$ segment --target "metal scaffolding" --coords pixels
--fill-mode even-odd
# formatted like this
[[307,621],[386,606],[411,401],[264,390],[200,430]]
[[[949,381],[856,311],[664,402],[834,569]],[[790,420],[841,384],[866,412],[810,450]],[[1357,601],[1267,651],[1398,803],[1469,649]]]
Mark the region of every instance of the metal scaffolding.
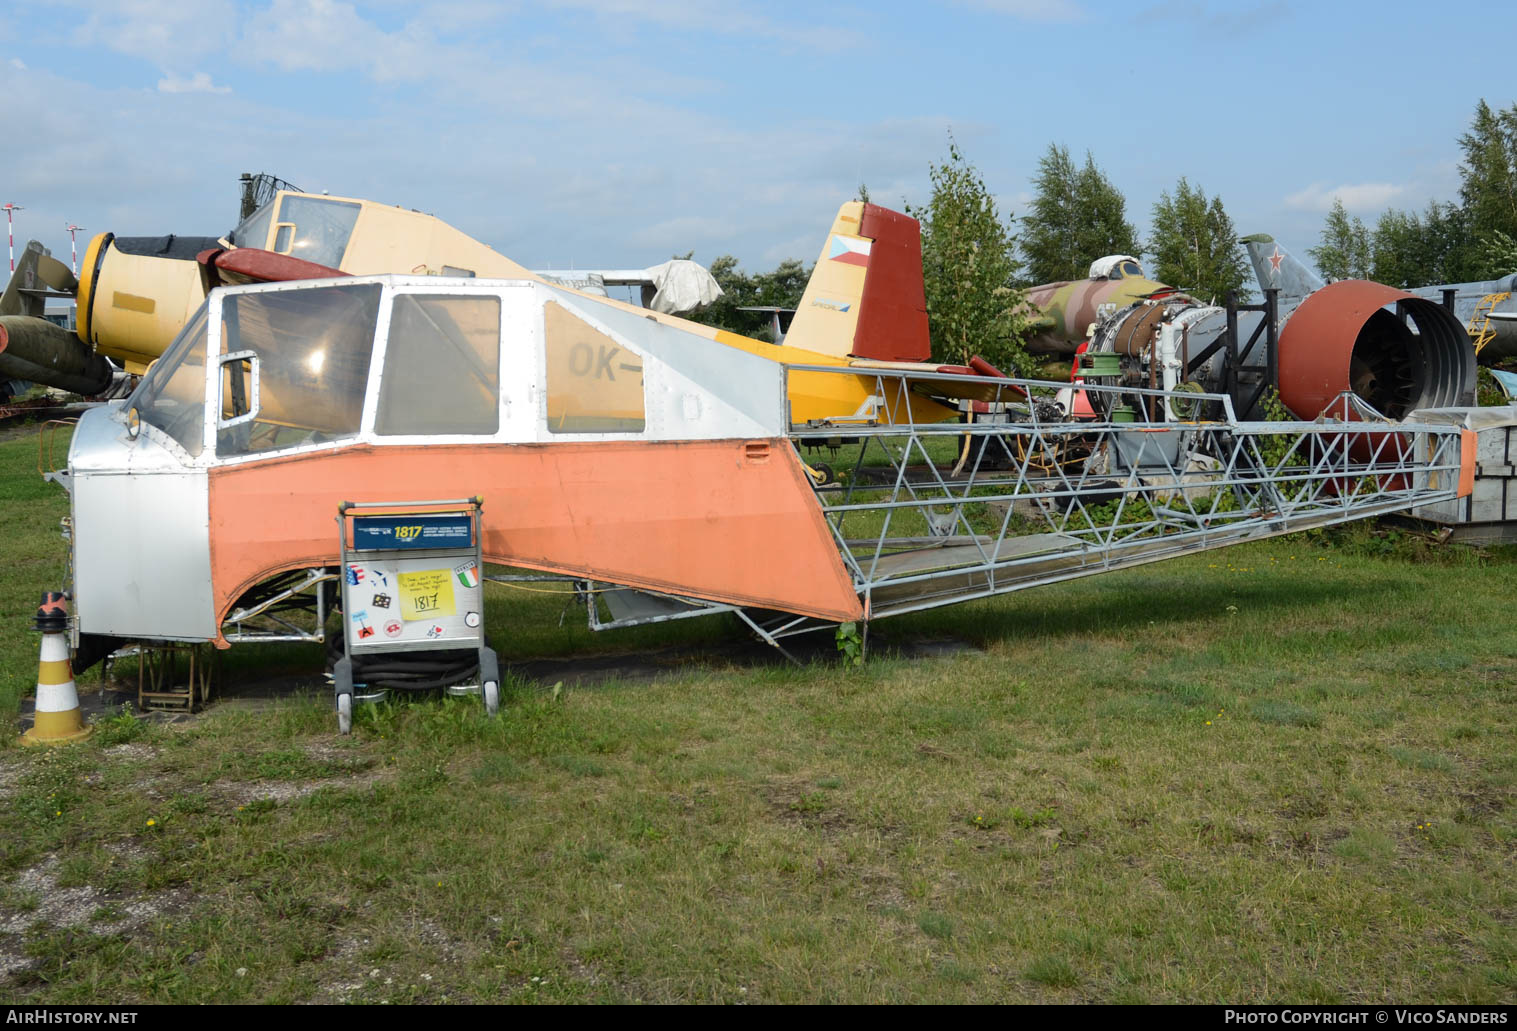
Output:
[[[1094,409],[1121,414],[1132,421],[1075,422],[1051,415],[1047,398],[1070,384],[931,375],[908,371],[797,367],[789,370],[865,377],[872,382],[876,408],[869,417],[792,425],[789,436],[799,447],[853,448],[853,463],[835,481],[815,485],[816,495],[870,619],[934,607],[1269,537],[1384,514],[1456,495],[1461,471],[1461,437],[1456,427],[1412,421],[1391,423],[1347,392],[1313,422],[1242,422],[1227,395],[1090,384]],[[912,400],[922,394],[964,392],[978,387],[989,415],[966,424],[914,422]],[[776,638],[815,626],[785,619],[766,628]],[[1177,415],[1221,411],[1219,419],[1193,422]],[[966,457],[955,468],[946,458],[956,452]]]

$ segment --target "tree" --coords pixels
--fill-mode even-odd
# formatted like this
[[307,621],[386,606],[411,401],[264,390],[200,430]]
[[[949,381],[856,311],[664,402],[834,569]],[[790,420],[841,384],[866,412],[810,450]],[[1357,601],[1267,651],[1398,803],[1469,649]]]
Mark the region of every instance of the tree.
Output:
[[1497,275],[1503,275],[1517,269],[1517,239],[1500,230],[1494,230],[1481,248],[1481,254],[1485,267],[1498,270]]
[[921,222],[925,288],[934,360],[965,365],[972,355],[980,355],[1009,374],[1031,372],[1033,364],[1022,345],[1030,327],[1023,294],[1012,286],[1018,267],[1008,220],[1003,221],[978,171],[966,160],[950,135],[948,160],[929,168],[933,194],[926,208],[908,208],[908,213]]
[[1319,272],[1327,280],[1358,279],[1368,278],[1372,260],[1370,234],[1363,222],[1357,217],[1350,218],[1340,199],[1335,197],[1321,233],[1319,246],[1307,249]]
[[1084,167],[1076,169],[1066,148],[1053,143],[1040,161],[1033,183],[1036,192],[1028,213],[1023,218],[1022,251],[1026,259],[1028,279],[1035,284],[1084,278],[1092,260],[1110,254],[1141,255],[1135,228],[1125,219],[1125,198],[1098,167],[1088,151]]
[[1372,277],[1393,286],[1410,287],[1492,278],[1513,271],[1511,241],[1517,240],[1517,104],[1498,112],[1482,100],[1477,104],[1469,129],[1458,138],[1462,150],[1460,204],[1431,202],[1421,215],[1389,209],[1379,218],[1372,238]]
[[783,260],[772,272],[753,274],[744,273],[738,266],[737,259],[730,255],[722,255],[712,261],[709,271],[723,290],[723,295],[710,305],[686,316],[690,320],[717,327],[754,338],[769,340],[772,334],[772,320],[768,313],[737,310],[746,307],[772,306],[794,309],[798,307],[812,268],[795,259]]
[[1389,209],[1379,217],[1372,238],[1371,278],[1388,285],[1405,288],[1482,278],[1479,247],[1471,240],[1469,220],[1464,209],[1454,204],[1442,204],[1433,201],[1422,215]]
[[1462,183],[1460,192],[1463,208],[1474,231],[1476,245],[1484,245],[1496,231],[1517,238],[1517,103],[1504,110],[1494,112],[1483,99],[1477,105],[1470,131],[1460,136],[1463,159],[1460,168]]
[[1231,290],[1238,290],[1240,299],[1248,294],[1242,288],[1247,275],[1244,257],[1231,219],[1226,213],[1219,196],[1208,201],[1202,188],[1192,188],[1183,176],[1178,182],[1174,195],[1164,192],[1153,208],[1153,237],[1150,247],[1155,259],[1155,275],[1159,280],[1187,290],[1201,298],[1219,301]]
[[1426,263],[1422,253],[1425,244],[1421,222],[1417,214],[1391,209],[1380,215],[1373,232],[1371,279],[1392,286],[1404,289],[1422,285],[1428,282],[1425,271]]

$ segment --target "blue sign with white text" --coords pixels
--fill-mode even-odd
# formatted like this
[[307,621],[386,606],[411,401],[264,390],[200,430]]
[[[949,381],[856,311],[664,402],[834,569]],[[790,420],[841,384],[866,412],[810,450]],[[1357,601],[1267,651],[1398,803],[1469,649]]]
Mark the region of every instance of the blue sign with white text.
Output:
[[472,517],[465,515],[417,515],[413,516],[373,516],[357,517],[353,520],[354,550],[402,550],[444,548],[473,548]]

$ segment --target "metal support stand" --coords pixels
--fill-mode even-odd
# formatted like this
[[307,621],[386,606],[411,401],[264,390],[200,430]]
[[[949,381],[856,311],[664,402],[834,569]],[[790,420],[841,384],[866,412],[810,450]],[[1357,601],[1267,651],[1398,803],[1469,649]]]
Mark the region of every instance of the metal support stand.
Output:
[[[213,679],[213,660],[208,653],[207,645],[163,644],[141,647],[138,656],[138,705],[140,709],[191,712],[209,700]],[[181,655],[187,656],[187,671],[185,681],[179,683],[177,658]]]
[[[1278,288],[1264,290],[1265,298],[1262,304],[1239,304],[1237,291],[1229,291],[1226,306],[1227,327],[1225,337],[1227,360],[1225,378],[1226,392],[1233,400],[1236,411],[1246,419],[1263,397],[1266,390],[1273,389],[1278,393],[1279,385],[1278,354]],[[1265,379],[1246,398],[1242,396],[1240,374],[1263,334],[1265,349]],[[1238,312],[1259,312],[1265,315],[1242,347],[1238,342]],[[1192,365],[1210,357],[1211,351],[1209,347]]]

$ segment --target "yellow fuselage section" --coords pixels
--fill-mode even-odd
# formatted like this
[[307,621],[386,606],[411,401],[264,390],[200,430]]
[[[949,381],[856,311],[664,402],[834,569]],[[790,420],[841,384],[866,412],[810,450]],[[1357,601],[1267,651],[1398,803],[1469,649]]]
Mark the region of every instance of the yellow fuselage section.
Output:
[[[404,273],[510,279],[537,278],[528,270],[434,216],[372,201],[281,192],[267,208],[267,217],[254,216],[233,232],[237,246],[255,247],[334,267],[348,274]],[[127,371],[139,374],[167,348],[204,299],[200,267],[197,261],[123,252],[106,233],[93,238],[85,254],[78,298],[79,336],[97,351],[122,363]],[[590,297],[598,303],[621,307],[722,344],[791,366],[849,367],[853,319],[796,334],[819,348],[776,345],[602,297]],[[881,384],[871,375],[846,376],[795,370],[790,376],[788,396],[793,423],[854,417],[873,410]],[[306,246],[315,236],[286,214],[298,205],[304,210],[332,208],[352,221],[346,236],[334,245],[330,233],[315,246]],[[912,421],[941,421],[958,413],[924,398],[911,398]],[[904,410],[894,399],[886,406],[892,413]]]

